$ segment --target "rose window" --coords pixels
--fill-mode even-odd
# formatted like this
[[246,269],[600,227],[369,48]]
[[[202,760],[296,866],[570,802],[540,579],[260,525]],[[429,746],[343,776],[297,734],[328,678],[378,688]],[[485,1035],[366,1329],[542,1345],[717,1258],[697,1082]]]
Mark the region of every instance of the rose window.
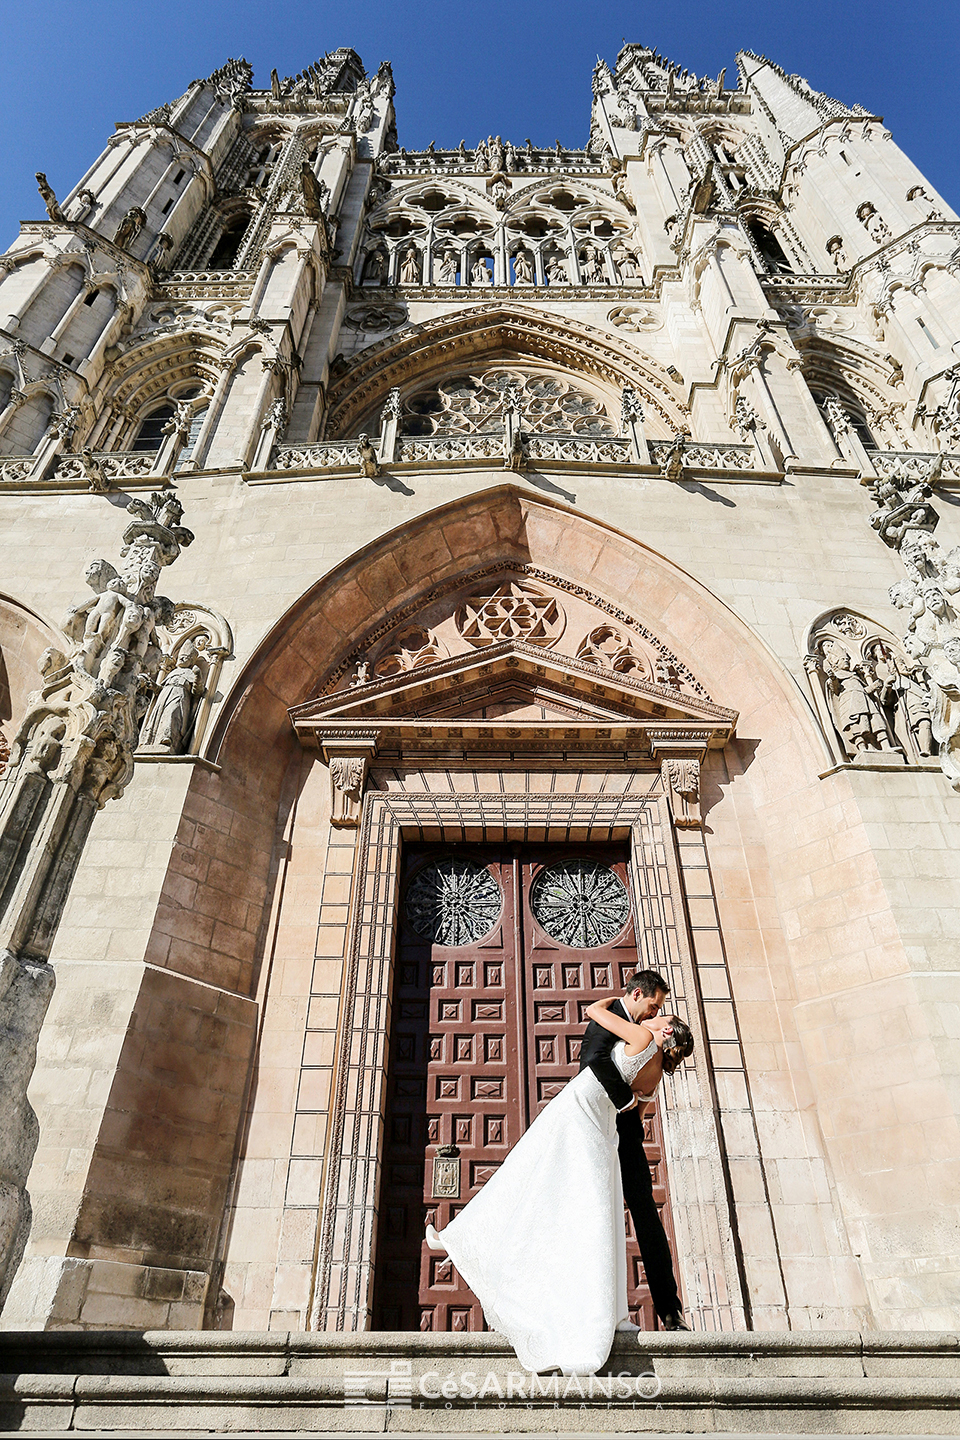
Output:
[[579,858],[546,867],[535,880],[531,893],[531,906],[535,919],[550,937],[571,948],[580,949],[598,948],[618,936],[629,920],[630,906],[626,888],[612,869],[595,861]]
[[401,406],[401,430],[405,435],[448,436],[495,432],[502,428],[504,407],[511,393],[518,398],[521,428],[528,433],[615,435],[619,431],[607,414],[603,402],[564,378],[548,376],[525,376],[516,372],[500,370],[454,376],[408,396]]
[[406,918],[416,933],[438,945],[453,947],[465,946],[480,939],[491,930],[501,913],[502,895],[494,877],[488,868],[473,861],[450,858],[429,863],[416,873],[407,890],[405,908]]

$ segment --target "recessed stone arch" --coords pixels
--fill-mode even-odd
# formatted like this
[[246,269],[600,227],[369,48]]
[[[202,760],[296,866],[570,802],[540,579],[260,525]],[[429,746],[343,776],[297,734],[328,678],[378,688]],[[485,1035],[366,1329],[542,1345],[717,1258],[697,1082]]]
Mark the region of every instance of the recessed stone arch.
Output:
[[28,695],[41,687],[40,657],[49,646],[66,644],[54,625],[11,596],[0,594],[0,729],[9,743],[26,709]]
[[521,361],[524,357],[546,361],[570,372],[588,375],[615,391],[630,384],[650,411],[657,413],[671,435],[689,424],[688,412],[680,392],[663,367],[622,340],[587,325],[567,323],[521,305],[490,304],[471,307],[405,331],[365,348],[330,389],[326,426],[327,439],[353,435],[362,416],[385,400],[389,388],[407,386],[414,378],[426,385],[434,378],[482,359]]

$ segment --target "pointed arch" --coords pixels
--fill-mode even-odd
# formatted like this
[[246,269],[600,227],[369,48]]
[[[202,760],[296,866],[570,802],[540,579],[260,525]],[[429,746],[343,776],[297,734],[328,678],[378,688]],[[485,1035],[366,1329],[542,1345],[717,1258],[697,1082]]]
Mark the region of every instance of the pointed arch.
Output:
[[820,761],[820,738],[813,717],[781,661],[728,606],[682,568],[625,533],[554,500],[505,484],[443,505],[387,533],[348,558],[309,589],[271,629],[246,664],[225,702],[207,750],[208,757],[225,765],[239,754],[257,756],[258,768],[274,764],[272,746],[284,750],[292,733],[287,710],[334,687],[370,635],[426,602],[426,597],[455,585],[481,569],[539,567],[583,595],[594,594],[611,615],[643,624],[698,677],[713,703],[752,715],[756,727],[777,691],[777,709],[790,711]]
[[364,349],[330,390],[326,427],[326,438],[350,437],[363,414],[384,401],[390,388],[407,385],[414,377],[423,384],[464,364],[490,359],[540,360],[586,376],[616,391],[629,384],[640,396],[644,406],[659,416],[671,434],[688,424],[688,409],[664,368],[623,340],[591,327],[511,302],[472,306],[404,330]]

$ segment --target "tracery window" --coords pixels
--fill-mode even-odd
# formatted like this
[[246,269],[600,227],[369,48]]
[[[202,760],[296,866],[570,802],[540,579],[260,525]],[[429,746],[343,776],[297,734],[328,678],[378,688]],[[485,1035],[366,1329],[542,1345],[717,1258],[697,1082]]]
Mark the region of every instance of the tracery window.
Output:
[[156,408],[144,418],[130,447],[134,451],[154,452],[160,450],[164,437],[164,428],[174,416],[174,405],[168,402]]
[[749,219],[747,223],[747,228],[769,273],[773,274],[792,273],[793,267],[774,232],[764,223],[757,219]]
[[608,414],[603,401],[561,375],[524,375],[516,371],[498,368],[452,376],[408,395],[401,403],[401,434],[425,436],[445,436],[491,432],[502,428],[504,405],[514,402],[520,410],[522,427],[529,433],[616,435],[619,429]]

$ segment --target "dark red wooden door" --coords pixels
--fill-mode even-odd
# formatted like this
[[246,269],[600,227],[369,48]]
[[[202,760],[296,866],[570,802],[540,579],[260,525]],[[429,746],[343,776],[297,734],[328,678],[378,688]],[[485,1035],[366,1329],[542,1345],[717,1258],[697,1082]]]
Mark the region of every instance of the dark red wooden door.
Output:
[[[427,1223],[442,1229],[490,1176],[544,1104],[577,1072],[585,1009],[593,999],[619,991],[637,958],[623,847],[449,847],[411,848],[405,856],[394,995],[374,1295],[374,1329],[479,1330],[485,1328],[479,1304],[445,1256],[429,1252],[423,1238]],[[656,1324],[628,1216],[628,1295],[634,1320],[646,1329]],[[672,1242],[659,1120],[647,1121],[647,1157],[653,1171],[654,1192]]]

